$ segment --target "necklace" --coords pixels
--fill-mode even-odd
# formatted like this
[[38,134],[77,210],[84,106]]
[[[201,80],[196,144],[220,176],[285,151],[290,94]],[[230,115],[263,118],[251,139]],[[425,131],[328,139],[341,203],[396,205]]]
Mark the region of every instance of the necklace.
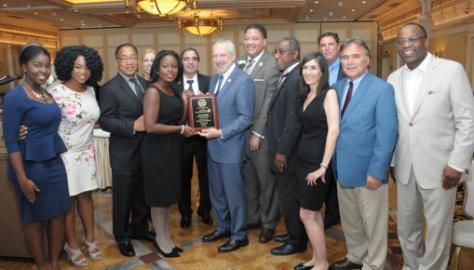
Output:
[[37,99],[43,102],[47,102],[48,100],[48,96],[45,91],[41,88],[41,93],[38,93],[31,88],[28,84],[23,82],[22,84],[25,88],[29,90],[32,95]]

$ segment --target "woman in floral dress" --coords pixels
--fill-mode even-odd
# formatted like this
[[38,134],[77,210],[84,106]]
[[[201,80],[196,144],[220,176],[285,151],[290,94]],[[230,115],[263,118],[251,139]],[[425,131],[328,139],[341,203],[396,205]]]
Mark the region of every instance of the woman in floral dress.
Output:
[[72,264],[81,267],[87,266],[87,259],[81,253],[78,242],[75,236],[75,214],[77,209],[82,222],[85,235],[81,241],[86,245],[89,256],[93,261],[101,258],[101,254],[95,243],[94,228],[94,212],[91,191],[97,189],[96,165],[95,160],[95,150],[93,142],[93,132],[94,126],[100,115],[100,110],[96,100],[93,85],[102,78],[103,66],[101,58],[94,49],[84,46],[69,46],[61,49],[56,56],[55,64],[57,76],[62,82],[47,89],[61,109],[61,121],[59,129],[59,133],[69,150],[61,155],[65,166],[68,179],[68,185],[72,206],[66,216],[66,241],[64,248]]

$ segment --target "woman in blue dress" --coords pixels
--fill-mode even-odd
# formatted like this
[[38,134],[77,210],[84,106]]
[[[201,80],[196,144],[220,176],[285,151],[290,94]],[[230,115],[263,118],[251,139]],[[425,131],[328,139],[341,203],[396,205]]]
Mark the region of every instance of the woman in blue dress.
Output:
[[[26,244],[39,269],[59,269],[58,262],[64,238],[65,213],[69,210],[70,205],[66,173],[60,154],[66,151],[66,147],[58,133],[58,128],[61,118],[61,111],[50,95],[42,87],[50,75],[51,71],[51,58],[49,52],[42,47],[30,45],[21,52],[19,59],[20,65],[24,73],[24,79],[14,88],[7,93],[4,99],[4,113],[3,124],[4,138],[10,160],[8,167],[8,174],[15,188],[25,235]],[[18,132],[21,125],[28,126],[28,136],[22,140],[18,140]],[[48,252],[44,251],[45,244],[44,235],[46,235],[45,230],[47,230],[48,240]],[[49,262],[46,258],[49,253]]]

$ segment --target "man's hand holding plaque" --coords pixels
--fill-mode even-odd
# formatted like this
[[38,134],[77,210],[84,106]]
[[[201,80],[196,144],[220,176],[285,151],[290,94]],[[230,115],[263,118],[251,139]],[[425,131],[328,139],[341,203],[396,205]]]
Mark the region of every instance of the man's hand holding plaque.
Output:
[[199,95],[195,95],[189,96],[188,103],[188,125],[198,131],[205,129],[212,128],[219,129],[218,120],[217,109],[216,104],[217,106],[216,98],[215,94],[208,93],[208,94]]

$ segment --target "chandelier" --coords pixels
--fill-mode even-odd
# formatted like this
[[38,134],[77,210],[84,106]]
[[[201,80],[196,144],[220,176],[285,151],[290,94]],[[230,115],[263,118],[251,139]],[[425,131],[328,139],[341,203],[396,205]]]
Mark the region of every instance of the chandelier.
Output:
[[195,15],[193,20],[178,20],[178,29],[184,29],[190,33],[195,35],[202,36],[211,34],[217,30],[223,30],[223,20],[219,17],[216,19],[202,19],[197,15]]
[[188,5],[195,9],[196,7],[196,0],[125,0],[126,7],[132,6],[137,12],[143,11],[149,14],[157,16],[165,16],[173,14],[178,12],[184,9]]

